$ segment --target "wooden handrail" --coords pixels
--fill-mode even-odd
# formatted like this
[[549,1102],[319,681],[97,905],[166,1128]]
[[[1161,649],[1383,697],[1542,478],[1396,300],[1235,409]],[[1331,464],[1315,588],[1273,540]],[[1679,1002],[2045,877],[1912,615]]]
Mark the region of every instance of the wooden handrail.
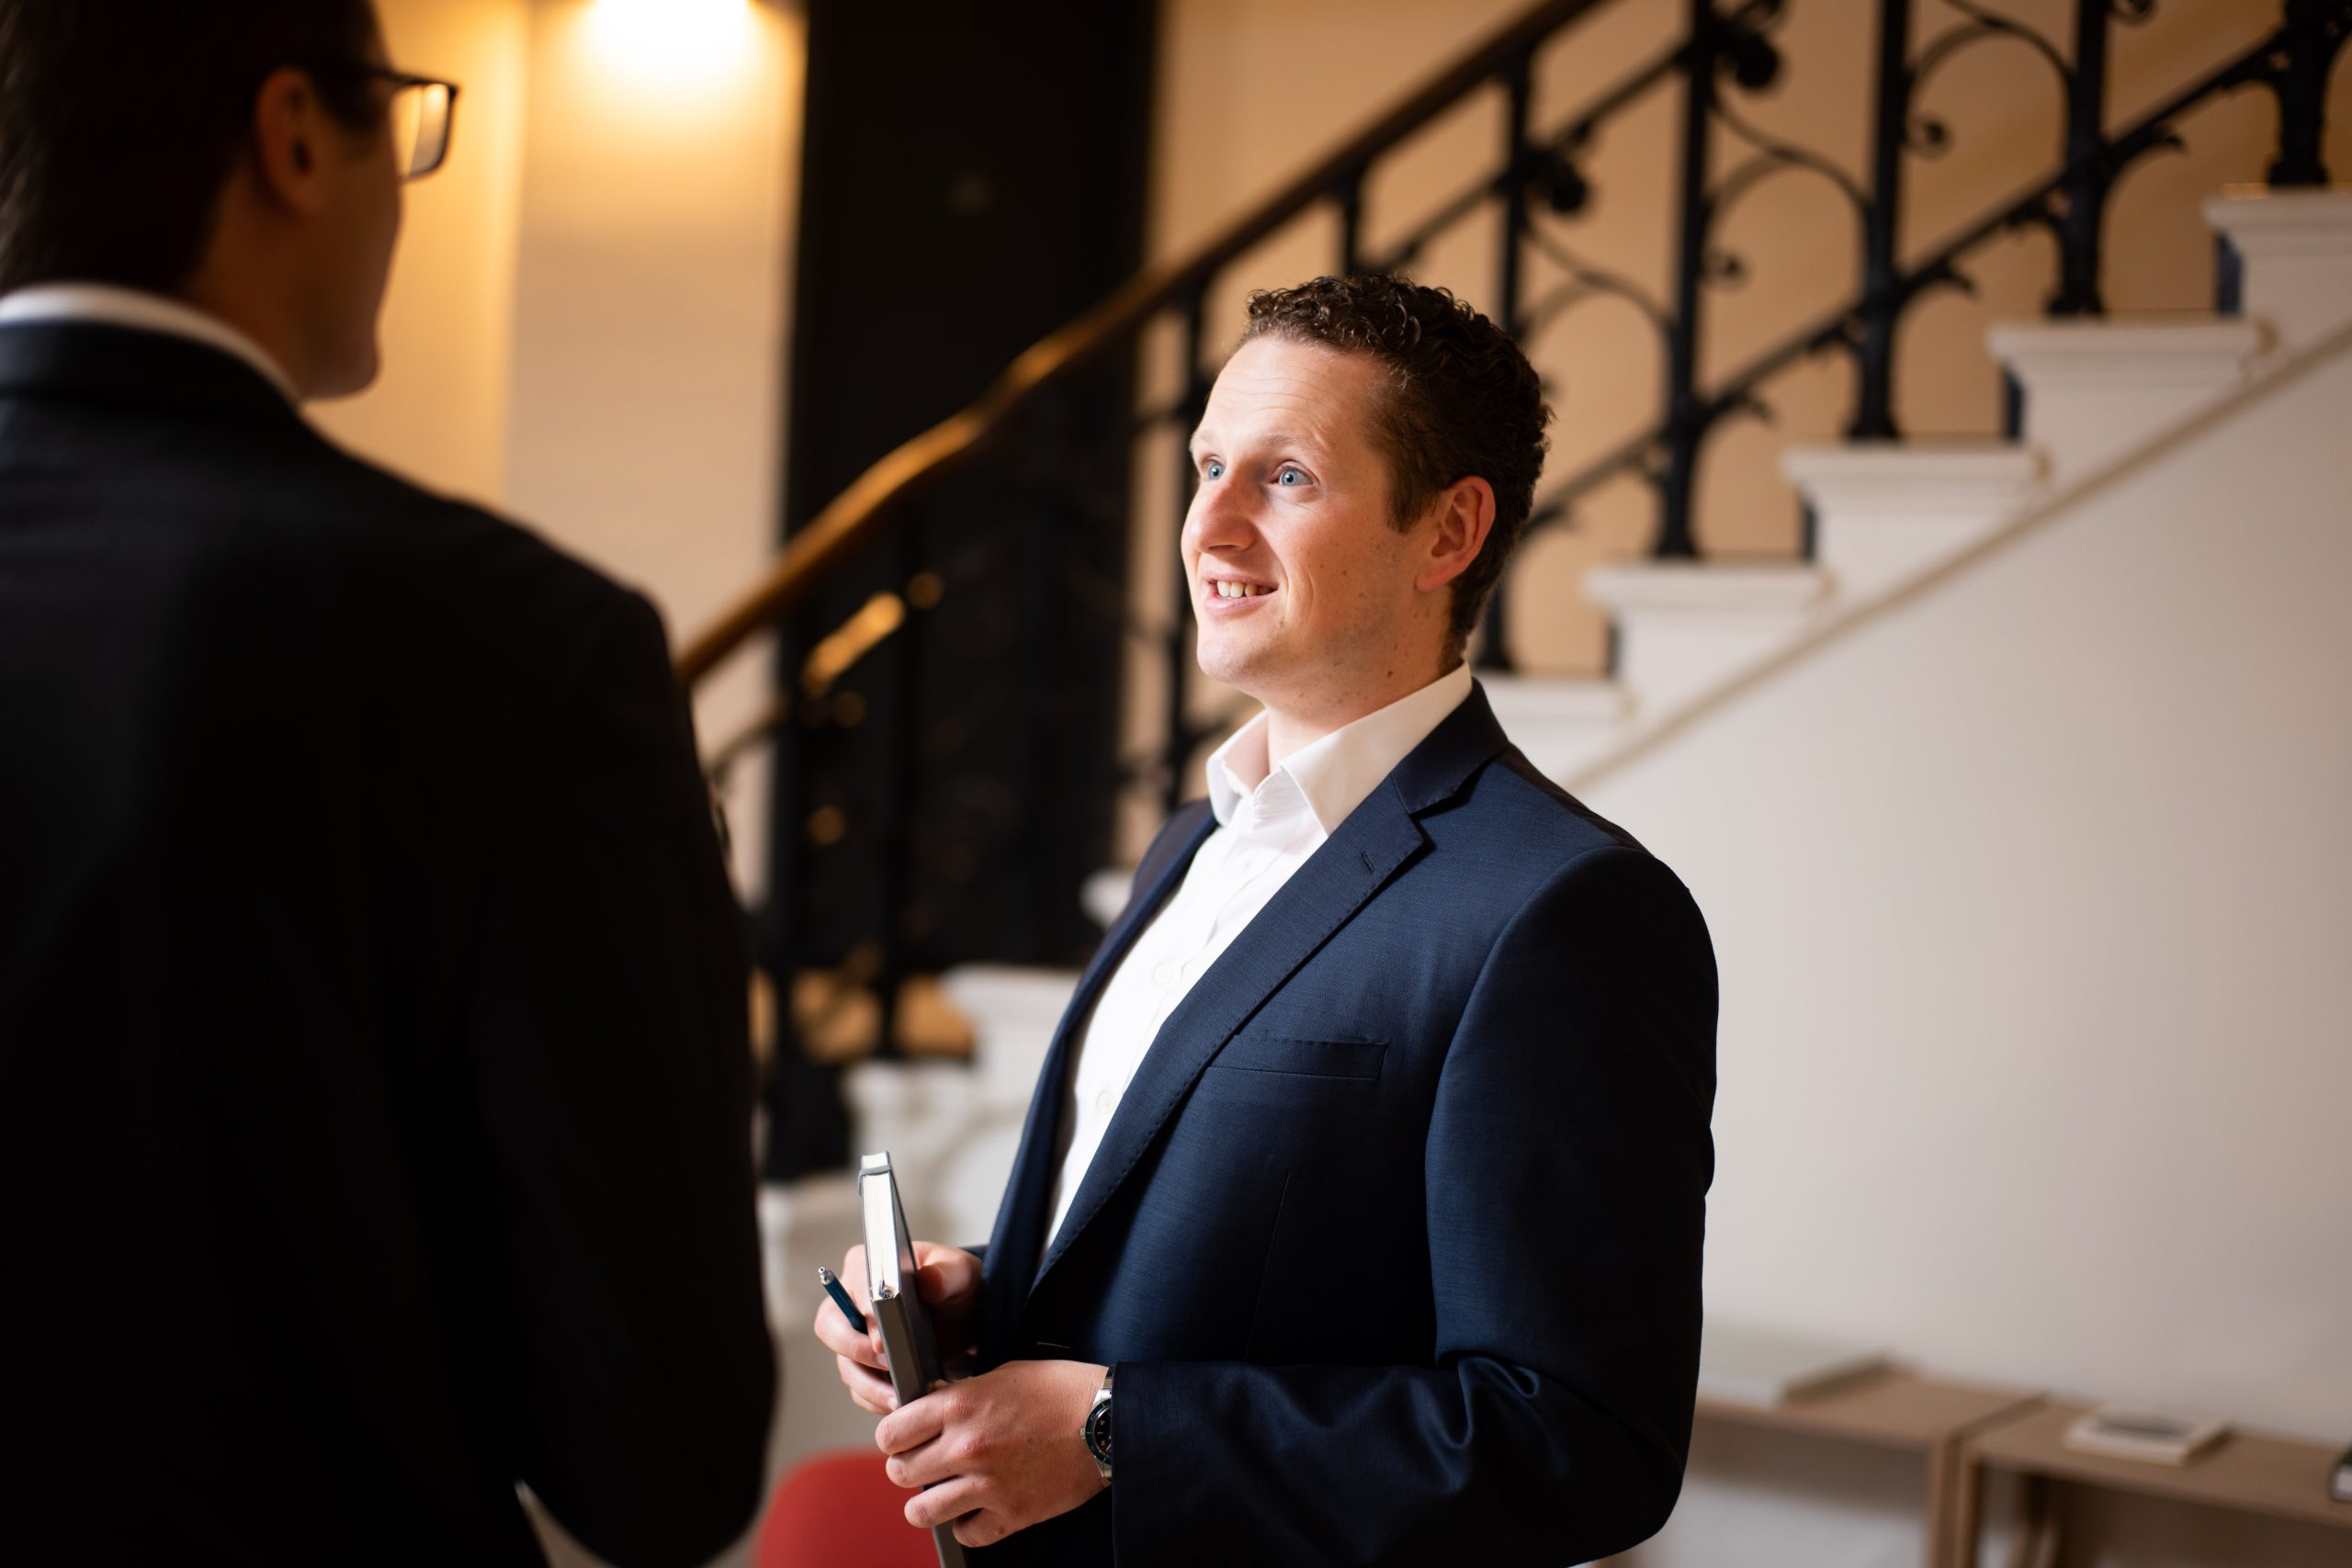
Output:
[[976,402],[879,458],[788,540],[752,588],[689,642],[678,660],[678,675],[690,686],[791,608],[922,489],[984,448],[1040,390],[1114,349],[1162,310],[1208,284],[1217,272],[1306,209],[1362,175],[1372,161],[1481,85],[1557,29],[1610,0],[1545,0],[1487,39],[1370,126],[1186,257],[1144,270],[1097,307],[1023,352]]

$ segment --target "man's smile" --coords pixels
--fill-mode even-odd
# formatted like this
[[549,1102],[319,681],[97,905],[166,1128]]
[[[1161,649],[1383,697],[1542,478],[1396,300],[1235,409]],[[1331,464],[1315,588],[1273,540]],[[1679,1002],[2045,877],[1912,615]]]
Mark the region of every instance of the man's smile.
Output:
[[1220,574],[1216,576],[1205,576],[1202,579],[1204,608],[1216,613],[1234,614],[1250,603],[1272,596],[1277,591],[1272,584],[1242,577]]

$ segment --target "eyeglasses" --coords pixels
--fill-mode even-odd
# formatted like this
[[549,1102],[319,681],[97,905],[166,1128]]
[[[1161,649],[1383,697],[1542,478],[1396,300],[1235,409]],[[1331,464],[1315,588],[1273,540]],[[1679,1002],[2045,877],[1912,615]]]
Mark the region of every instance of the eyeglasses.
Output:
[[404,180],[416,181],[437,172],[447,160],[454,130],[455,107],[461,88],[453,82],[409,73],[363,62],[338,61],[322,62],[318,68],[387,83],[391,89],[388,113],[397,162]]

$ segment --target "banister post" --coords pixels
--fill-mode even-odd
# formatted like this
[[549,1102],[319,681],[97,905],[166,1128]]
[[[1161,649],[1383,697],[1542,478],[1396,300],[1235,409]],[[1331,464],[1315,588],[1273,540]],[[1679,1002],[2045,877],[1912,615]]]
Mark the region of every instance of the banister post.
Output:
[[1854,440],[1893,440],[1900,434],[1893,412],[1895,335],[1905,302],[1898,271],[1904,156],[1911,114],[1910,17],[1912,0],[1883,0],[1881,6],[1870,198],[1864,216],[1861,309],[1856,347],[1857,387],[1855,411],[1847,434]]
[[2330,177],[2323,157],[2327,88],[2335,60],[2346,42],[2347,28],[2340,8],[2327,0],[2285,0],[2285,21],[2290,33],[2284,69],[2276,83],[2279,119],[2279,153],[2267,171],[2267,182],[2274,186],[2325,186]]
[[1339,197],[1340,223],[1340,274],[1343,276],[1352,276],[1363,268],[1363,191],[1366,171],[1359,166],[1351,172],[1340,187]]
[[2105,114],[2111,0],[2076,0],[2075,52],[2068,84],[2066,163],[2072,172],[2064,186],[2065,210],[2056,231],[2060,247],[2060,284],[2047,309],[2052,316],[2097,315],[2105,313],[2101,290],[2103,223],[2112,175],[2106,153]]
[[[1193,612],[1189,579],[1182,566],[1181,549],[1174,571],[1170,607],[1172,615],[1163,647],[1167,666],[1162,785],[1164,812],[1171,815],[1183,803],[1187,784],[1185,770],[1193,744],[1193,728],[1189,707],[1189,678],[1193,664],[1192,626]],[[1180,537],[1198,482],[1188,442],[1204,410],[1210,384],[1202,365],[1205,348],[1207,281],[1204,281],[1187,297],[1182,309],[1183,389],[1174,409],[1177,439],[1175,501]]]
[[1532,104],[1532,51],[1522,51],[1514,58],[1502,76],[1507,95],[1504,157],[1501,177],[1502,214],[1495,320],[1512,338],[1520,337],[1523,267],[1523,238],[1528,226],[1527,174],[1529,161],[1527,133]]
[[1662,558],[1690,558],[1698,554],[1692,523],[1696,464],[1708,421],[1696,389],[1702,303],[1712,223],[1709,141],[1714,110],[1721,24],[1710,0],[1690,0],[1690,33],[1683,51],[1685,85],[1681,120],[1678,197],[1679,231],[1674,314],[1668,337],[1664,456],[1658,479],[1661,520],[1654,554]]
[[[1503,74],[1507,107],[1501,181],[1502,214],[1494,321],[1513,339],[1521,339],[1524,327],[1521,307],[1524,269],[1524,238],[1529,223],[1528,178],[1531,161],[1528,133],[1532,95],[1532,46],[1515,56]],[[1489,595],[1477,663],[1480,669],[1506,672],[1513,668],[1509,645],[1507,602],[1510,586],[1507,578]]]

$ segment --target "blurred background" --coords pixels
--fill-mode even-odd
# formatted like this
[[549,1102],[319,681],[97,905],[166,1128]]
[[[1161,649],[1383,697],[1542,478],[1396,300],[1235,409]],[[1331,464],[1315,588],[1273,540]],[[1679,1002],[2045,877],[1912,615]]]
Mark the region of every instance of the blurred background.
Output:
[[[1400,266],[1513,326],[1546,378],[1558,420],[1535,528],[1476,656],[1507,727],[1535,761],[1674,864],[1711,919],[1725,984],[1708,1285],[1713,1320],[1886,1357],[1894,1369],[1809,1400],[1722,1383],[1703,1406],[1684,1506],[1639,1563],[2352,1562],[2352,1505],[2327,1502],[2324,1472],[2352,1431],[2352,841],[2351,626],[2352,82],[2337,0],[1130,0],[965,6],[749,0],[379,0],[396,61],[465,84],[452,164],[412,193],[379,387],[319,419],[362,454],[515,516],[655,598],[682,652],[763,956],[763,1216],[787,1379],[775,1467],[867,1435],[808,1335],[814,1270],[854,1235],[848,1163],[886,1145],[912,1171],[917,1228],[962,1244],[984,1237],[1050,1030],[1144,840],[1246,705],[1193,673],[1173,541],[1186,492],[1182,440],[1253,290],[1355,265]],[[2183,1405],[2243,1428],[2196,1466],[2093,1474],[2052,1437],[2081,1403]]]

